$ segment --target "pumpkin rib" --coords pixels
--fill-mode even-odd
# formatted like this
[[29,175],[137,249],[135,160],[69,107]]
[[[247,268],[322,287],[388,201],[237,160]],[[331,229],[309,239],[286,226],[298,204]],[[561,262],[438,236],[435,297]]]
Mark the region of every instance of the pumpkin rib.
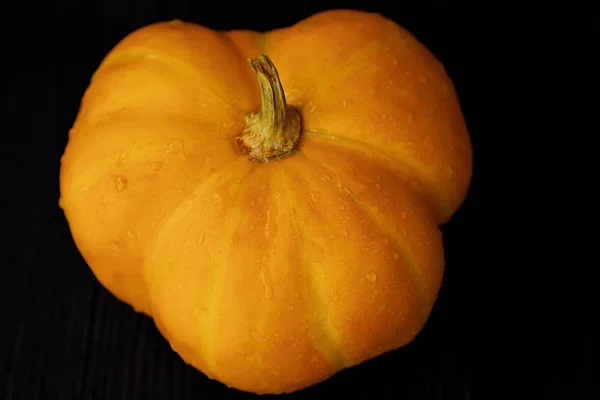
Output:
[[[157,229],[158,234],[152,243],[144,268],[146,282],[150,282],[153,287],[148,287],[151,303],[153,317],[161,321],[160,307],[156,303],[157,285],[161,285],[153,276],[153,269],[148,267],[148,263],[153,261],[160,250],[161,239],[177,226],[177,222],[172,219],[177,218],[184,219],[188,213],[182,208],[191,197],[200,197],[199,194],[206,192],[214,182],[218,181],[225,173],[231,173],[235,168],[234,164],[246,161],[243,157],[237,157],[232,162],[221,168],[199,183],[191,193],[181,201],[180,205],[174,209],[172,213],[165,217]],[[215,356],[212,350],[215,347],[206,343],[213,343],[215,339],[217,322],[214,317],[216,313],[212,313],[209,318],[211,322],[210,327],[204,326],[200,330],[202,339],[198,345],[202,349],[195,354],[185,355],[190,359],[197,359],[196,355],[201,356],[203,361],[210,369],[207,373],[211,378],[220,380],[215,361]],[[236,172],[243,174],[237,186],[237,190],[234,196],[234,204],[243,190],[242,182],[255,170],[256,166],[247,169],[240,165]],[[223,244],[226,228],[234,219],[235,213],[230,209],[227,216],[227,221],[220,233],[219,241]],[[172,338],[177,342],[181,341],[176,334],[172,333],[168,325],[160,321],[159,323],[166,332],[166,336]],[[217,290],[212,290],[211,300],[206,308],[210,308],[219,303],[217,296]],[[214,282],[221,282],[224,280],[215,278]],[[227,246],[217,246],[216,249],[224,248]],[[226,261],[219,265],[229,265]],[[169,226],[173,226],[170,230],[164,229]]]
[[119,65],[119,63],[127,64],[133,62],[148,63],[152,62],[159,63],[174,69],[176,72],[175,77],[182,73],[190,77],[195,77],[194,79],[186,80],[186,84],[193,83],[198,92],[203,93],[226,108],[239,113],[244,111],[236,107],[234,103],[219,96],[210,90],[204,85],[198,80],[198,76],[201,76],[201,71],[180,60],[170,56],[163,52],[154,51],[151,57],[145,50],[147,49],[137,48],[133,48],[109,56],[94,74],[93,78],[106,69],[112,66]]
[[[338,79],[342,79],[349,73],[354,72],[363,68],[361,63],[355,61],[356,59],[370,55],[379,49],[380,45],[375,40],[366,44],[360,48],[356,49],[349,55],[347,59],[338,63],[328,70],[324,74],[320,79],[321,85],[316,83],[307,88],[303,88],[302,96],[304,100],[304,103],[311,101],[314,94],[323,91],[327,92],[328,88],[332,81],[334,82]],[[331,79],[335,76],[335,80]],[[345,71],[344,74],[340,72]]]
[[[316,270],[308,265],[305,261],[304,257],[301,257],[300,265],[306,276],[309,280],[308,285],[310,291],[308,295],[308,306],[310,325],[313,326],[318,325],[320,331],[325,337],[325,343],[316,343],[314,332],[312,340],[315,347],[333,365],[335,370],[339,370],[351,366],[352,362],[341,347],[340,332],[332,323],[330,319],[330,304],[327,302],[324,294],[323,281],[322,277],[317,278],[318,274]],[[281,174],[282,179],[281,181],[287,188],[287,196],[288,202],[293,218],[291,222],[300,239],[297,247],[307,247],[305,243],[307,236],[302,228],[297,216],[297,206],[295,196],[290,195],[293,191],[293,187],[291,184],[291,179],[285,172],[283,168]],[[323,310],[328,317],[320,320],[314,317],[319,314],[314,311],[319,308]]]
[[398,234],[394,232],[394,229],[390,227],[384,221],[380,221],[361,200],[357,198],[340,177],[335,174],[335,172],[323,165],[315,162],[308,158],[300,151],[303,158],[311,165],[335,176],[345,193],[358,205],[361,210],[375,225],[379,229],[384,232],[392,241],[396,249],[405,261],[409,271],[409,275],[412,276],[416,286],[419,290],[422,305],[422,311],[426,319],[433,304],[433,302],[424,283],[425,279],[422,274],[409,250],[404,246]]
[[[446,205],[445,192],[438,189],[433,180],[425,174],[421,173],[421,169],[416,166],[412,166],[401,158],[391,154],[384,149],[367,142],[341,136],[311,129],[303,132],[304,134],[344,146],[344,147],[364,154],[370,152],[371,157],[373,152],[386,161],[385,164],[393,171],[397,174],[406,174],[415,178],[425,186],[426,190],[424,194],[428,203],[432,208],[439,224],[448,218],[450,207]],[[419,161],[407,156],[414,164],[420,164]]]
[[[118,125],[126,123],[134,123],[136,119],[139,119],[137,115],[118,115],[110,114],[97,121],[90,121],[82,120],[74,131],[71,140],[68,156],[71,156],[72,148],[74,146],[78,147],[78,158],[83,157],[88,160],[108,143],[113,140],[101,133],[109,130],[112,125]],[[225,145],[225,142],[231,141],[232,136],[220,136],[210,137],[194,136],[195,129],[190,122],[190,132],[184,132],[180,128],[178,137],[187,141],[189,140],[199,142],[204,144],[203,150],[209,150],[215,147]],[[135,152],[135,149],[114,146],[109,153],[105,151],[103,156],[94,158],[95,163],[113,163],[118,162],[119,155],[124,152]],[[166,139],[163,147],[152,142],[148,142],[148,146],[156,147],[156,151],[163,151],[169,144]],[[129,130],[129,136],[135,138],[132,142],[137,142],[138,136],[142,136],[141,132],[135,136],[131,135]],[[85,136],[81,136],[78,131],[85,130]],[[145,122],[151,120],[151,118],[143,118]],[[153,125],[149,124],[145,128]],[[218,124],[213,126],[218,128]],[[98,170],[103,168],[94,168]],[[86,143],[79,143],[83,141]]]
[[[101,165],[108,164],[106,168],[90,168],[80,171],[80,173],[71,176],[70,186],[76,186],[81,182],[93,182],[87,186],[85,192],[89,192],[95,186],[102,183],[103,179],[109,174],[114,174],[118,173],[107,163],[113,163],[120,151],[116,149],[111,155],[107,155]],[[205,148],[208,150],[224,145],[220,140],[230,140],[230,138],[220,138],[216,141],[214,141],[212,146]],[[234,159],[222,166],[222,168],[227,168],[239,158],[235,157]],[[182,163],[175,172],[180,172],[186,167]],[[140,166],[146,164],[149,162],[140,160],[138,162]],[[152,186],[149,184],[144,194],[151,190]],[[100,164],[100,160],[96,160],[96,164]],[[206,179],[210,178],[212,176],[208,176]]]
[[[239,183],[235,194],[233,198],[232,208],[228,209],[228,215],[222,229],[218,242],[217,249],[228,249],[228,252],[223,251],[220,257],[214,256],[212,269],[220,272],[218,277],[215,277],[210,299],[207,304],[207,308],[217,310],[217,304],[224,304],[220,296],[227,276],[232,266],[228,261],[231,251],[231,246],[227,246],[227,242],[230,241],[233,236],[235,228],[235,223],[239,220],[239,216],[242,212],[242,208],[239,202],[240,196],[248,187],[244,188],[242,185],[252,174],[256,169],[256,165],[252,165],[244,174]],[[218,368],[217,363],[216,347],[214,343],[217,338],[218,332],[217,328],[219,324],[217,317],[219,313],[215,311],[210,314],[208,318],[208,322],[203,330],[204,334],[204,349],[203,354],[208,365],[216,379],[220,379],[221,374],[217,372]],[[221,265],[222,269],[215,268],[215,265]]]

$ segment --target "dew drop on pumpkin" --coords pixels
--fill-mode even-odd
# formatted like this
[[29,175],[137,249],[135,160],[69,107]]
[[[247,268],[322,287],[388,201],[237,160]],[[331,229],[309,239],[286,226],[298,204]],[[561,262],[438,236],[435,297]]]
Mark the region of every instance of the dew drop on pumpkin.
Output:
[[259,277],[262,283],[263,283],[264,295],[265,299],[270,299],[273,297],[273,293],[271,280],[268,268],[263,265],[260,270]]
[[115,176],[114,181],[115,189],[119,192],[121,192],[127,189],[128,185],[127,179],[123,176],[122,175],[119,175]]
[[377,278],[377,276],[375,272],[369,272],[366,276],[366,278],[368,281],[373,283],[376,282]]
[[201,230],[197,239],[197,243],[198,245],[202,245],[204,243],[206,234],[205,235],[205,230]]
[[163,162],[161,161],[152,161],[150,164],[150,168],[154,171],[158,171],[162,168],[163,164]]
[[393,260],[398,260],[399,258],[399,254],[398,252],[394,252],[392,255]]
[[342,233],[343,236],[348,237],[349,237],[349,232],[347,230],[343,230]]
[[427,84],[428,82],[428,81],[427,77],[421,74],[417,74],[417,76],[416,76],[418,81],[424,84]]
[[334,291],[331,292],[331,300],[335,303],[337,303],[339,301],[339,297],[338,292],[334,290]]
[[138,236],[136,232],[132,230],[128,230],[127,233],[127,237],[132,240],[137,240]]
[[291,304],[287,306],[287,310],[291,312],[292,310],[293,312],[295,308],[293,304],[292,306]]
[[172,154],[179,153],[184,159],[186,158],[184,152],[184,144],[182,140],[178,139],[172,139],[167,146],[165,151],[168,153]]

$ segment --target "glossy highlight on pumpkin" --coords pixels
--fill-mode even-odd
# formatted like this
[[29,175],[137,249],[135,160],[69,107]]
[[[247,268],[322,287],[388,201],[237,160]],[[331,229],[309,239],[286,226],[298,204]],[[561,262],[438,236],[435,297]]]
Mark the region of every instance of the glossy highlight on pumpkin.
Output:
[[[104,58],[85,93],[61,163],[59,200],[78,248],[99,281],[118,298],[151,317],[178,355],[208,376],[236,389],[258,393],[292,392],[323,381],[337,372],[407,344],[421,331],[434,304],[443,277],[444,253],[439,225],[448,221],[466,196],[472,173],[472,149],[453,83],[438,60],[407,31],[381,15],[348,10],[321,12],[292,26],[264,33],[243,30],[219,32],[194,24],[177,21],[152,24],[128,35]],[[247,64],[263,54],[273,63],[288,105],[301,117],[300,138],[287,156],[254,160],[239,146],[241,136],[266,100],[254,70]]]

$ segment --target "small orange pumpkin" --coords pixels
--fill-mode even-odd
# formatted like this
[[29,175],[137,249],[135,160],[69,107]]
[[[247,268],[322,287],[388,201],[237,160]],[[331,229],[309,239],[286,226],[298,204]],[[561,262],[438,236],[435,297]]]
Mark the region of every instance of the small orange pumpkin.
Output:
[[245,30],[218,32],[193,24],[176,21],[152,24],[128,35],[104,58],[85,94],[61,162],[61,203],[76,244],[98,280],[120,300],[151,317],[173,348],[187,363],[229,386],[257,393],[291,392],[322,381],[338,371],[409,343],[424,326],[439,291],[445,262],[439,225],[449,220],[466,196],[472,173],[472,150],[454,86],[439,61],[408,32],[381,15],[347,10],[321,12],[291,27],[262,34]]

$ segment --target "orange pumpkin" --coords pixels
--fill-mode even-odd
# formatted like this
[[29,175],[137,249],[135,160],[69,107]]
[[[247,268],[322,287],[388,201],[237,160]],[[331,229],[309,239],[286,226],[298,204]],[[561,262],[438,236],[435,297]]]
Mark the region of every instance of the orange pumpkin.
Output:
[[257,393],[291,392],[322,381],[338,371],[409,343],[425,324],[440,288],[445,263],[439,225],[449,220],[466,196],[472,173],[472,149],[455,90],[441,63],[407,31],[381,15],[347,10],[322,12],[287,28],[261,33],[244,30],[219,32],[181,21],[153,24],[131,33],[108,54],[95,73],[85,94],[61,162],[61,203],[77,246],[99,281],[121,300],[153,318],[158,327],[184,361],[229,386]]

